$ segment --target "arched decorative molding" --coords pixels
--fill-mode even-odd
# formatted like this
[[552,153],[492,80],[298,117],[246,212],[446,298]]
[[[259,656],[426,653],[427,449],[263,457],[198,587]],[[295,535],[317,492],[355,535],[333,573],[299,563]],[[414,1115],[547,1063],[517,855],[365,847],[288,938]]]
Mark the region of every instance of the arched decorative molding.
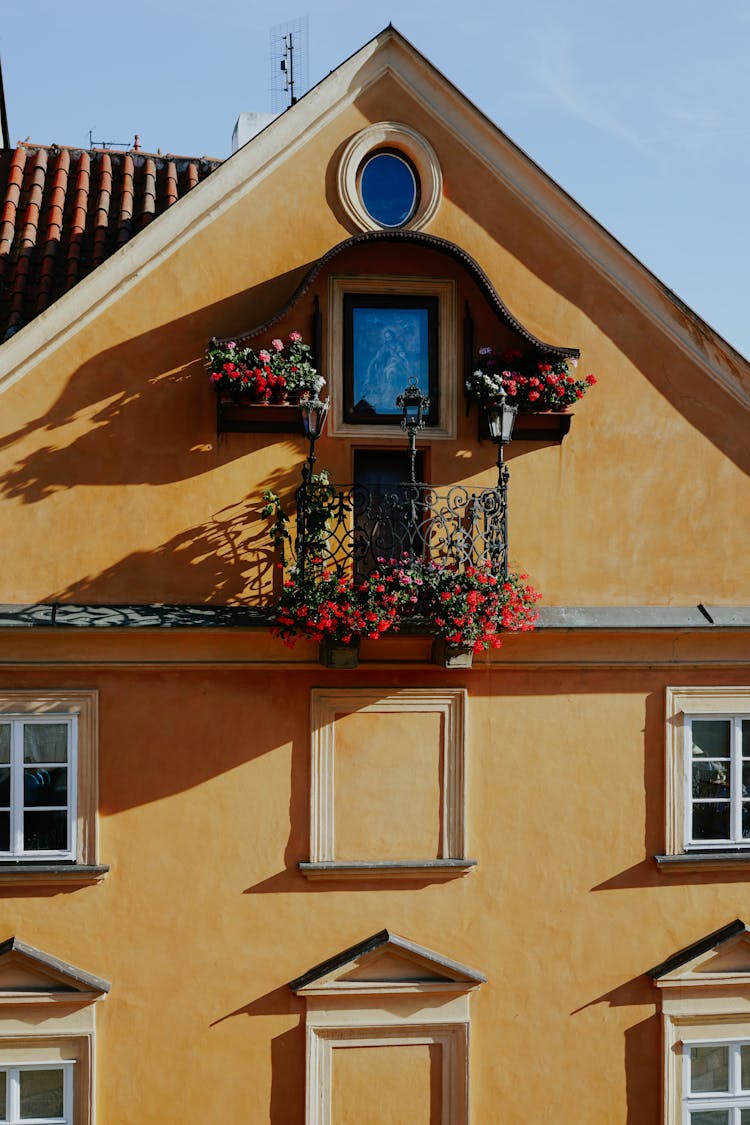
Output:
[[578,348],[553,345],[540,339],[522,325],[510,312],[486,274],[478,264],[467,252],[448,240],[419,231],[403,230],[374,230],[350,237],[333,247],[312,266],[286,304],[267,321],[239,334],[235,333],[222,338],[216,338],[216,343],[220,344],[234,340],[240,343],[247,343],[257,336],[265,333],[285,317],[310,289],[325,268],[339,256],[350,249],[371,244],[391,243],[395,245],[404,244],[424,247],[445,255],[460,264],[473,279],[501,322],[521,337],[532,347],[550,356],[564,358],[579,358],[580,352]]
[[355,135],[345,148],[338,166],[337,185],[340,201],[347,216],[355,225],[366,231],[378,231],[383,228],[368,212],[362,200],[360,190],[360,172],[365,159],[378,151],[391,150],[403,154],[413,166],[418,179],[419,199],[414,212],[402,229],[420,230],[434,217],[442,198],[442,172],[435,152],[425,138],[405,124],[387,121],[371,125]]

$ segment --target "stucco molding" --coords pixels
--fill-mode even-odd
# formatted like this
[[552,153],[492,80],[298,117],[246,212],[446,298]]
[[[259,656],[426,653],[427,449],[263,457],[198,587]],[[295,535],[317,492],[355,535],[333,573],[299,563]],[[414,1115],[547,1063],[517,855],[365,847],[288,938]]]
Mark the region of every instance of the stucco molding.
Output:
[[381,226],[367,211],[360,195],[359,170],[366,156],[375,150],[385,148],[398,150],[408,157],[416,171],[419,183],[419,199],[415,212],[403,227],[414,230],[422,229],[434,216],[442,199],[442,173],[436,153],[427,140],[413,128],[401,122],[385,121],[368,126],[353,137],[344,149],[337,169],[337,188],[342,205],[352,223],[366,231],[380,230]]
[[391,26],[379,34],[195,188],[102,265],[2,346],[4,373],[0,375],[0,392],[9,387],[123,296],[197,233],[225,213],[266,177],[295,156],[299,149],[386,74],[391,76],[432,114],[440,117],[457,141],[571,246],[689,358],[744,406],[750,405],[750,365],[567,194]]
[[[310,792],[310,862],[315,865],[336,863],[334,807],[336,720],[338,716],[355,713],[402,713],[437,712],[443,716],[443,762],[440,846],[440,859],[466,860],[465,821],[465,792],[466,688],[341,688],[312,689],[310,704],[311,787]],[[374,862],[369,869],[372,877],[378,869]],[[420,868],[419,858],[410,861]]]

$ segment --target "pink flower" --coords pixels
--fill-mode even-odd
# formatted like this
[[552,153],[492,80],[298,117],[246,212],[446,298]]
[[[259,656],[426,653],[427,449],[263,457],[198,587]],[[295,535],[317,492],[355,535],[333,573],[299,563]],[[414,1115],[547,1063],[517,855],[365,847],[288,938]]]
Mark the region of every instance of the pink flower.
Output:
[[283,350],[283,343],[280,339],[276,338],[271,341],[271,345],[275,351],[280,352]]
[[302,341],[302,334],[298,331],[294,330],[289,334],[289,338],[290,342],[294,343]]
[[262,350],[258,353],[261,363],[266,364],[270,363],[270,355],[268,351]]

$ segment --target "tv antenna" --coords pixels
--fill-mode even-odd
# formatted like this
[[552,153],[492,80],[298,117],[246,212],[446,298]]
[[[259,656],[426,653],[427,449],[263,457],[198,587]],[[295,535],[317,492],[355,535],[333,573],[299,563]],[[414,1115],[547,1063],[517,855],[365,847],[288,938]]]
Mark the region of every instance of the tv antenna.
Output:
[[295,103],[308,87],[309,81],[308,48],[309,26],[309,18],[305,16],[289,22],[275,25],[270,30],[271,96],[271,108],[273,113],[280,113]]

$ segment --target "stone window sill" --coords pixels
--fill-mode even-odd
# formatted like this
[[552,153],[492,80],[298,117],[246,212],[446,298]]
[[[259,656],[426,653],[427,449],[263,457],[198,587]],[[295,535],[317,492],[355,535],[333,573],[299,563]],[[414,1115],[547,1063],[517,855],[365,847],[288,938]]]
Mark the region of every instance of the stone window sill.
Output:
[[343,880],[380,878],[446,880],[467,875],[478,862],[473,859],[440,859],[421,861],[354,861],[300,862],[298,865],[301,872],[306,878],[313,880]]
[[726,849],[728,850],[694,851],[670,855],[657,855],[653,857],[661,873],[667,875],[672,873],[677,874],[692,872],[716,870],[747,869],[750,875],[750,849]]
[[92,865],[69,863],[6,863],[0,863],[0,885],[31,886],[50,886],[54,885],[81,886],[91,885],[102,881],[110,870],[108,865]]

